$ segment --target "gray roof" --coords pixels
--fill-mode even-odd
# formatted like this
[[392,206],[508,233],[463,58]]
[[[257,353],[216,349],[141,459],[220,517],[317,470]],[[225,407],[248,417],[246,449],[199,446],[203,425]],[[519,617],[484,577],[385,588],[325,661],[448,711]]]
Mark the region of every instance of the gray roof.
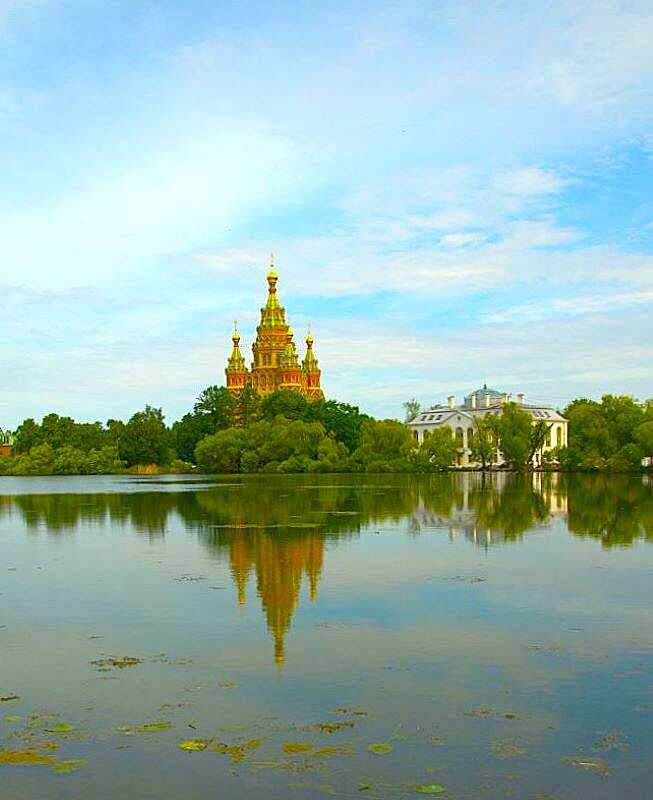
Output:
[[[438,406],[420,413],[417,417],[408,424],[411,426],[429,424],[436,426],[444,424],[452,415],[464,417],[470,422],[475,418],[481,418],[488,414],[501,415],[503,402],[491,402],[489,406],[478,407],[474,409],[463,405],[456,406],[452,408],[448,406]],[[537,421],[541,420],[547,422],[565,422],[565,418],[554,409],[546,406],[520,403],[518,407],[530,414],[533,419]]]

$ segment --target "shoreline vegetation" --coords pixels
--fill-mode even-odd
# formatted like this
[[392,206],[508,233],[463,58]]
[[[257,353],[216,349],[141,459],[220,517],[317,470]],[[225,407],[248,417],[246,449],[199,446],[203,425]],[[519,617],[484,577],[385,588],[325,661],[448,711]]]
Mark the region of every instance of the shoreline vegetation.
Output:
[[[437,430],[419,446],[404,423],[393,419],[378,420],[360,411],[358,407],[332,400],[310,401],[292,391],[277,391],[263,398],[247,388],[235,399],[225,387],[211,386],[201,393],[192,410],[168,428],[161,409],[148,406],[125,422],[112,419],[105,423],[77,423],[71,418],[50,413],[40,423],[28,418],[16,429],[12,456],[0,459],[0,475],[28,476],[37,475],[228,473],[424,473],[454,471],[481,471],[481,467],[454,467],[458,443],[448,429]],[[641,402],[627,396],[604,395],[600,402],[584,399],[573,400],[562,412],[569,421],[569,445],[547,453],[541,469],[569,472],[649,472],[653,463],[653,400]],[[513,403],[506,403],[503,416],[485,420],[473,434],[472,455],[486,469],[527,470],[546,433],[546,426],[532,425],[529,416]],[[499,449],[505,461],[495,464]]]

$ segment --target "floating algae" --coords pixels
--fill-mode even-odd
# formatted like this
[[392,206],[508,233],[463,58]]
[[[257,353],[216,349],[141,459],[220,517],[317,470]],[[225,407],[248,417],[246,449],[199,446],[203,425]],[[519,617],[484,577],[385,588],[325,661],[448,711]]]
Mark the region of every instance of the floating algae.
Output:
[[10,751],[0,748],[0,765],[33,766],[52,765],[56,763],[56,759],[53,756],[42,753],[35,747],[20,751]]
[[210,741],[203,739],[191,739],[189,740],[183,740],[178,743],[179,748],[185,751],[193,752],[206,750]]
[[601,758],[568,757],[564,757],[563,761],[573,766],[587,770],[596,772],[606,778],[610,774],[609,770]]
[[353,755],[353,748],[346,746],[329,746],[313,751],[314,758],[343,756],[349,756]]
[[123,656],[124,657],[107,656],[103,658],[94,660],[90,662],[90,663],[101,671],[112,669],[117,669],[121,670],[130,667],[142,664],[143,660],[137,657]]
[[506,739],[504,740],[497,740],[493,741],[490,748],[493,754],[502,759],[522,757],[527,755],[527,751],[517,739]]
[[293,754],[308,752],[313,749],[314,746],[313,743],[307,742],[284,742],[282,748],[284,753]]
[[368,751],[378,755],[383,755],[389,753],[393,751],[393,746],[388,743],[373,743],[367,746]]
[[86,759],[70,759],[59,762],[52,767],[52,772],[59,774],[68,774],[73,773],[83,768],[86,763]]

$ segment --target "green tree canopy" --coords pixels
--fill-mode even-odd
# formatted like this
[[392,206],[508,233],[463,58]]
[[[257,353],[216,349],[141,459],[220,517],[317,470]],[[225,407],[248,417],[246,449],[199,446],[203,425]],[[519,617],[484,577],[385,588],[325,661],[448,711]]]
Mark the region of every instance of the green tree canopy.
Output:
[[532,423],[530,415],[522,409],[515,403],[504,403],[501,415],[498,419],[497,426],[500,448],[506,461],[519,469],[527,463],[531,449],[531,427]]
[[363,423],[361,429],[361,444],[352,455],[351,462],[354,468],[366,472],[402,472],[409,471],[411,467],[411,459],[415,446],[412,434],[404,424],[395,420],[368,420]]
[[147,405],[143,411],[137,412],[132,416],[126,425],[120,439],[119,450],[121,459],[125,461],[128,466],[152,464],[165,465],[170,459],[170,439],[168,430],[165,425],[162,409]]
[[307,409],[308,403],[307,399],[296,392],[285,389],[273,392],[263,399],[261,403],[261,418],[268,421],[274,420],[278,416],[282,416],[288,420],[298,420],[303,419]]
[[419,414],[421,409],[420,404],[415,398],[413,398],[403,403],[403,407],[405,411],[405,422],[408,423],[414,420]]
[[482,417],[474,417],[474,434],[472,438],[471,452],[471,456],[474,461],[480,462],[483,470],[495,463],[499,437],[497,419],[493,416],[487,414]]
[[635,428],[634,433],[635,440],[641,449],[643,456],[651,460],[648,465],[653,464],[653,420],[642,423]]
[[414,463],[417,470],[423,472],[439,471],[449,468],[454,464],[456,455],[456,445],[450,428],[445,426],[440,428],[436,428],[423,440],[414,456]]

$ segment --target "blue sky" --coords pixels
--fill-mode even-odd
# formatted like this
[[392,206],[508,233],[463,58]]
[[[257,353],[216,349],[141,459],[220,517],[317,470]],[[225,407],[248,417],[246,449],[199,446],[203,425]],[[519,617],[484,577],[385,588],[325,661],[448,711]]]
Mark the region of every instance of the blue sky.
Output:
[[276,253],[280,294],[299,339],[311,322],[327,395],[354,403],[379,416],[399,416],[402,401],[413,396],[429,404],[487,383],[552,404],[606,392],[653,395],[653,5],[641,2],[282,2],[0,0],[0,289],[2,293],[0,427],[54,410],[83,419],[125,417],[148,403],[163,407],[170,422],[184,413],[204,386],[223,381],[232,320],[237,317],[248,353],[265,290],[268,253]]

